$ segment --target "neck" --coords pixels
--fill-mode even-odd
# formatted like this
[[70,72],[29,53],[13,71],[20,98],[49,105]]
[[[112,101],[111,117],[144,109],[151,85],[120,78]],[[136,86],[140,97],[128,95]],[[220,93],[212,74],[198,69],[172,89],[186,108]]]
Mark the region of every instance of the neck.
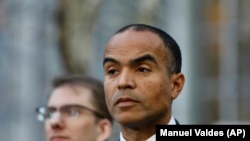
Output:
[[[151,121],[151,122],[136,126],[130,126],[122,124],[120,124],[120,128],[123,136],[126,140],[127,141],[144,141],[148,139],[150,137],[155,134],[155,127],[157,124],[160,125],[167,125],[171,118],[171,116],[158,120],[156,121]],[[133,125],[137,125],[135,124],[130,124]]]
[[155,133],[155,125],[153,128],[152,126],[148,127],[140,128],[142,127],[138,128],[132,128],[121,126],[121,131],[123,136],[126,140],[127,141],[144,141],[148,139],[150,137]]

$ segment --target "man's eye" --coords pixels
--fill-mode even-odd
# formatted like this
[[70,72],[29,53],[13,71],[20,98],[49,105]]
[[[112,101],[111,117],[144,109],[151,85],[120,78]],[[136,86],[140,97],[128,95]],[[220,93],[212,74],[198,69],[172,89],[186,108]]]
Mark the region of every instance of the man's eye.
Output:
[[56,111],[47,111],[45,115],[45,118],[52,118],[55,112]]
[[116,72],[116,70],[112,69],[114,70],[109,70],[108,73],[110,75],[114,75]]
[[80,112],[79,109],[75,108],[70,108],[66,110],[65,113],[66,114],[69,116],[75,116],[79,115]]
[[138,68],[138,71],[141,72],[149,72],[150,70],[146,68],[142,67]]

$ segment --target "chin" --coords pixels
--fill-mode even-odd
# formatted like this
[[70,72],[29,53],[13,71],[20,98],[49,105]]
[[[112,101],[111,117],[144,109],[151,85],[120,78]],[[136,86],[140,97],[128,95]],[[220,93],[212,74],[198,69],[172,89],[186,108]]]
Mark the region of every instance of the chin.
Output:
[[142,119],[135,116],[136,117],[130,116],[125,116],[119,115],[121,116],[116,116],[115,119],[118,123],[124,126],[132,128],[137,128],[135,127],[141,126],[140,120],[141,122],[142,120]]

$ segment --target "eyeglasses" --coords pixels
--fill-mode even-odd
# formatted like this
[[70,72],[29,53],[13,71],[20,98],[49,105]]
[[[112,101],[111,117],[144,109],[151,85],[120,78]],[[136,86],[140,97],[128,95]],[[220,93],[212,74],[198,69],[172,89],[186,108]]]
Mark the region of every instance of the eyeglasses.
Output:
[[72,104],[74,105],[65,105],[61,107],[58,109],[54,107],[40,107],[36,108],[37,118],[38,120],[42,122],[47,120],[53,118],[53,117],[58,110],[61,115],[61,116],[67,119],[71,118],[75,118],[79,116],[82,112],[81,110],[85,110],[89,111],[95,115],[96,116],[100,118],[104,118],[104,116],[103,116],[97,112],[87,107],[80,105]]

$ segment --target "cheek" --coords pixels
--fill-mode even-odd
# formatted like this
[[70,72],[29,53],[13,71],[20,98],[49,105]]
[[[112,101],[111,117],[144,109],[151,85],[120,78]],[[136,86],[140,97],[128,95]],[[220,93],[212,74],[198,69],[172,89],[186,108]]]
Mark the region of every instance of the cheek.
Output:
[[73,123],[68,125],[70,131],[73,136],[72,137],[74,136],[80,139],[83,138],[85,138],[92,135],[94,133],[96,133],[95,128],[96,130],[94,121],[90,120],[92,121],[88,120],[84,120],[86,121],[78,122],[74,124]]
[[105,82],[104,85],[104,89],[106,101],[108,104],[111,102],[112,96],[115,90],[114,88],[116,88],[111,84],[113,83],[109,83]]
[[45,122],[44,125],[45,132],[46,136],[49,136],[51,131],[51,129],[48,123]]
[[166,83],[167,82],[157,81],[150,81],[146,82],[142,84],[143,88],[142,89],[145,97],[147,96],[149,101],[153,102],[151,103],[156,103],[162,101],[162,103],[164,103],[168,102],[171,97],[169,89]]
[[73,123],[68,124],[71,125],[75,127],[76,128],[88,128],[93,126],[95,122],[95,118],[93,114],[93,116],[89,115],[83,115],[86,117],[80,117],[81,119],[80,120]]
[[165,86],[166,84],[167,83],[159,80],[155,80],[151,79],[152,80],[147,80],[139,82],[140,83],[141,83],[140,85],[144,87],[145,91],[150,91],[151,93],[155,91],[155,92],[158,91],[162,91],[167,87]]

